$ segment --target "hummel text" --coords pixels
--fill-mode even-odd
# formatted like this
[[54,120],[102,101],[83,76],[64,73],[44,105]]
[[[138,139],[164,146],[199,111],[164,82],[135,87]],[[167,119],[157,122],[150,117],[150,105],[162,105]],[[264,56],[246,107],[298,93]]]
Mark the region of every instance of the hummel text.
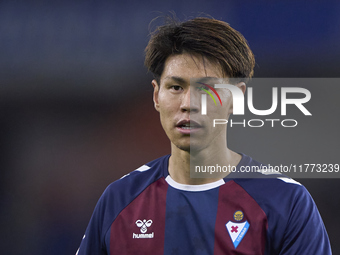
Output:
[[137,234],[133,233],[133,238],[154,238],[154,232],[153,232],[149,234]]

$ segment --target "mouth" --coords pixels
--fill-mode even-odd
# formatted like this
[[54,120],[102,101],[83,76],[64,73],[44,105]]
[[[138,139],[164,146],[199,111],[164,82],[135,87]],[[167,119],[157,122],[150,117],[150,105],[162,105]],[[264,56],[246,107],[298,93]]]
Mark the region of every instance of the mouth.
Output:
[[189,134],[195,131],[199,131],[198,130],[203,127],[198,123],[192,120],[189,120],[185,119],[180,121],[176,124],[176,128],[182,133],[187,134]]

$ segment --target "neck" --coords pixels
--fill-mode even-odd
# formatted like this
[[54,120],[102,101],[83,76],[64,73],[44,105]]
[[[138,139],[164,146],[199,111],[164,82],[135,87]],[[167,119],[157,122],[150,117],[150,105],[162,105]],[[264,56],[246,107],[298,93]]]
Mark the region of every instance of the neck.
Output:
[[241,159],[241,155],[238,154],[227,148],[226,144],[222,146],[211,148],[204,149],[199,151],[185,151],[180,149],[173,144],[171,144],[171,149],[172,153],[169,162],[169,173],[172,179],[177,182],[183,184],[195,185],[204,184],[216,181],[226,177],[229,173],[221,172],[223,173],[208,174],[207,173],[208,177],[205,176],[201,178],[190,178],[190,167],[201,166],[216,166],[217,164],[220,166],[228,166],[232,167],[237,165]]

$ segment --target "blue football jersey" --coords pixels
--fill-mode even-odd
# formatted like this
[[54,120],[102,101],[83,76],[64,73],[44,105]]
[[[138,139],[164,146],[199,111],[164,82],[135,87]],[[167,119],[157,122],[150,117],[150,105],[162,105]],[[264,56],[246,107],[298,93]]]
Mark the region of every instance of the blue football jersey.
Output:
[[[260,172],[249,174],[249,178],[239,178],[237,173],[232,173],[225,178],[215,182],[201,185],[186,185],[175,182],[168,173],[168,166],[169,154],[142,166],[134,171],[109,185],[97,203],[77,254],[81,255],[128,254],[199,254],[226,254],[271,255],[275,254],[286,255],[330,255],[331,251],[329,240],[324,225],[314,202],[307,190],[299,183],[281,174],[265,175]],[[244,166],[255,166],[262,167],[260,163],[241,153],[242,158],[236,169],[237,172]]]

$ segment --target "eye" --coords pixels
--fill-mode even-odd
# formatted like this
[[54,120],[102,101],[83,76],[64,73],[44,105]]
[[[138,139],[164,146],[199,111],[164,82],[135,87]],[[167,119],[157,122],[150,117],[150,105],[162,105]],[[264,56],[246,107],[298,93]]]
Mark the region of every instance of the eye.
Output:
[[209,85],[202,82],[196,82],[200,85],[197,87],[197,89],[202,91],[206,90],[209,91],[210,90]]
[[169,87],[171,88],[170,89],[174,90],[175,91],[181,91],[182,89],[182,87],[178,85],[173,85]]
[[198,86],[197,89],[203,91],[201,90],[205,90],[209,91],[210,90],[209,87],[208,87],[204,85],[200,85],[202,86]]

